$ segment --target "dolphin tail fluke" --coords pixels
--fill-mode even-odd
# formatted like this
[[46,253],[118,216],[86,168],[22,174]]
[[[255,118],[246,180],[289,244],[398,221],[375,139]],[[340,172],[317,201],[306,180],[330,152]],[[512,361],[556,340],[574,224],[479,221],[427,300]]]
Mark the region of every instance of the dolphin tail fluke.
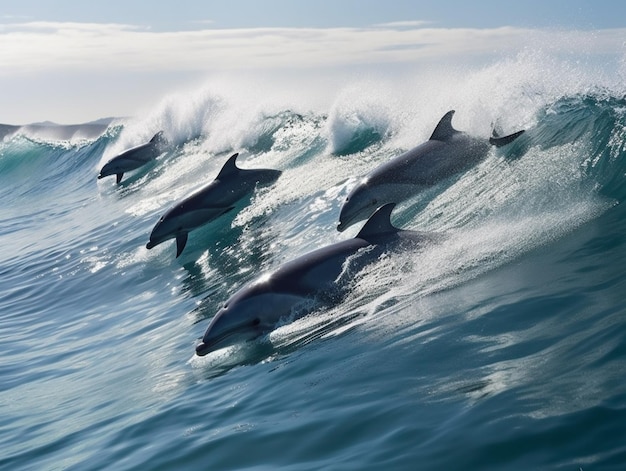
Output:
[[522,130],[507,136],[500,137],[494,129],[492,137],[489,140],[490,144],[494,145],[497,147],[501,147],[510,143],[526,131]]
[[178,258],[183,251],[186,245],[188,238],[188,233],[184,233],[179,235],[176,237],[176,243],[177,249],[176,258]]
[[122,172],[116,174],[116,184],[119,184],[121,181],[123,177],[124,173]]

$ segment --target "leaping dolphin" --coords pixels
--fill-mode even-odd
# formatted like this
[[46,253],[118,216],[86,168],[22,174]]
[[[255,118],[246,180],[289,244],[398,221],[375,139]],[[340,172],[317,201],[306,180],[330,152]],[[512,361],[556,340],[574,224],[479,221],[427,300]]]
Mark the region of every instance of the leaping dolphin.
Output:
[[282,172],[274,169],[241,169],[236,166],[236,160],[239,154],[235,153],[226,162],[216,178],[208,184],[177,203],[166,212],[159,220],[151,232],[146,248],[150,249],[171,238],[176,238],[177,249],[176,258],[181,254],[187,242],[189,232],[216,219],[220,216],[232,210],[238,202],[247,196],[252,194],[257,185],[265,186],[273,183],[278,179]]
[[116,175],[116,184],[120,183],[125,172],[134,170],[146,164],[156,158],[162,151],[166,141],[163,135],[163,131],[160,131],[152,137],[150,141],[127,150],[109,160],[102,168],[97,178],[100,179],[110,175]]
[[253,339],[268,333],[275,328],[280,320],[295,316],[301,317],[310,311],[312,300],[318,299],[329,301],[336,300],[344,293],[346,286],[346,274],[353,273],[377,258],[384,251],[391,248],[415,248],[440,238],[439,234],[400,230],[391,224],[390,217],[395,204],[391,203],[380,208],[371,216],[356,237],[310,252],[283,265],[268,275],[264,275],[236,292],[222,307],[211,321],[200,344],[196,348],[197,355],[203,356],[212,351]]
[[508,144],[521,135],[524,131],[519,131],[507,136],[500,137],[495,134],[488,140],[472,137],[453,128],[451,121],[455,111],[451,110],[442,117],[428,141],[406,152],[373,170],[348,194],[340,213],[338,230],[342,231],[357,222],[370,216],[376,208],[390,202],[399,203],[416,195],[428,187],[433,186],[447,178],[470,169],[486,158],[491,144],[498,147]]

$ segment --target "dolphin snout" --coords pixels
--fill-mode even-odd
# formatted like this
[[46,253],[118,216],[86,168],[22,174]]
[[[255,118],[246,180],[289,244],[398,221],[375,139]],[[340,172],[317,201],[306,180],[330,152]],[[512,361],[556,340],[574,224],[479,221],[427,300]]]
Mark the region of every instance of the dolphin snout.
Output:
[[211,351],[209,346],[203,342],[201,342],[201,343],[197,345],[195,350],[197,355],[200,356],[204,356]]
[[358,216],[355,214],[348,214],[348,212],[344,210],[341,213],[339,217],[339,222],[337,226],[337,231],[342,232],[352,225],[358,220]]

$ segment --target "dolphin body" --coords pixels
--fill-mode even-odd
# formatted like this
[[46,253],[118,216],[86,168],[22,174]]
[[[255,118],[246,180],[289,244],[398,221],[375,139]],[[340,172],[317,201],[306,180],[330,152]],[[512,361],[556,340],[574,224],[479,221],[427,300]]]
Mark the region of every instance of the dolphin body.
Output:
[[264,186],[274,183],[281,176],[282,171],[271,169],[242,169],[235,166],[238,153],[234,153],[226,162],[216,178],[210,183],[177,203],[166,212],[159,220],[151,232],[146,248],[150,249],[171,238],[175,238],[177,246],[176,258],[182,253],[187,242],[189,232],[216,219],[222,215],[232,210],[241,199],[252,194],[258,184]]
[[152,137],[150,141],[127,150],[109,160],[102,168],[97,178],[100,179],[112,175],[116,175],[116,184],[120,183],[125,172],[137,169],[142,166],[155,159],[161,152],[166,143],[162,130]]
[[470,169],[486,158],[491,145],[500,147],[513,141],[522,134],[523,130],[501,138],[495,134],[488,140],[472,137],[453,128],[451,121],[455,111],[451,110],[442,117],[428,141],[406,152],[373,170],[348,194],[340,213],[338,230],[342,231],[357,222],[370,216],[376,208],[390,202],[399,203],[412,197],[447,178]]
[[223,306],[212,320],[196,350],[197,356],[203,356],[212,351],[257,338],[272,331],[281,319],[287,319],[292,316],[301,317],[310,312],[312,300],[337,301],[346,291],[346,277],[373,261],[384,251],[391,248],[415,248],[442,237],[438,234],[400,230],[391,224],[390,217],[395,204],[391,203],[379,208],[369,219],[355,238],[343,241],[318,249],[286,263],[268,275],[262,276],[236,292]]

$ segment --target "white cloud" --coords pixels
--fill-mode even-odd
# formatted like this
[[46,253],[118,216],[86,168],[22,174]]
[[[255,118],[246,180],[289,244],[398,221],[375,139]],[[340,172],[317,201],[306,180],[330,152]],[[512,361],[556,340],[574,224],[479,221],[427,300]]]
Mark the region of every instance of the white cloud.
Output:
[[367,28],[286,28],[212,29],[172,32],[157,32],[131,25],[115,24],[29,22],[0,25],[0,61],[3,65],[0,75],[22,73],[39,73],[46,70],[134,70],[149,71],[172,70],[194,71],[287,68],[309,68],[381,63],[412,63],[427,59],[440,59],[515,52],[527,47],[545,47],[565,53],[619,53],[623,47],[626,29],[589,32],[581,31],[562,32],[505,27],[490,29],[459,29],[425,28],[423,22],[399,22]]
[[320,89],[320,96],[327,96],[326,89],[340,87],[348,77],[371,75],[400,76],[405,72],[422,74],[447,65],[486,65],[497,59],[514,57],[521,51],[540,51],[554,55],[584,56],[603,70],[623,60],[626,29],[587,31],[557,31],[506,27],[487,29],[453,29],[437,28],[418,22],[405,22],[361,28],[279,28],[219,29],[208,27],[186,31],[158,31],[133,25],[59,22],[4,22],[0,22],[0,88],[6,91],[0,111],[0,122],[30,122],[50,119],[62,122],[79,122],[106,116],[134,115],[172,91],[199,85],[213,79],[230,84],[243,79],[242,89],[257,87],[259,96],[268,93],[260,84],[285,88],[284,84],[298,88],[299,96]]
[[432,22],[428,21],[398,21],[396,22],[392,22],[376,24],[374,26],[378,27],[397,28],[413,28],[420,27],[432,24]]

